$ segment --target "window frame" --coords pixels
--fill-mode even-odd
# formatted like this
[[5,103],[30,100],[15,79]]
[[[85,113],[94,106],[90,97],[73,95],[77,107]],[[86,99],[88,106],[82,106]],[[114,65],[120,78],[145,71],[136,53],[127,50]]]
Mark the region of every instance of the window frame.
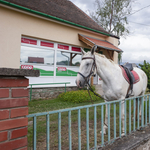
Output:
[[[21,63],[20,61],[20,65],[24,64],[29,65],[36,65],[49,66],[54,66],[55,60],[53,56],[53,65],[44,64],[38,63],[27,63],[25,62]],[[42,48],[38,46],[37,47],[26,45],[22,44],[24,45],[21,45],[21,48],[23,46],[27,47],[36,48],[40,49],[47,50],[47,53],[49,51],[53,51],[55,57],[55,50],[53,49]],[[21,51],[23,50],[20,50],[20,60],[21,58]]]
[[[57,65],[57,53],[59,51],[60,52],[62,51],[62,52],[65,52],[71,54],[72,53],[72,54],[78,54],[81,55],[81,57],[82,57],[82,53],[76,52],[75,51],[57,50],[57,52],[56,52],[56,66],[58,66],[59,67],[60,66],[61,67],[61,66],[64,66],[64,67],[79,67],[79,66],[70,66],[70,65]],[[81,58],[82,59],[82,58]]]
[[[69,69],[73,68],[76,69],[80,67],[78,66],[62,65],[57,65],[57,51],[61,51],[74,54],[78,54],[81,55],[81,60],[82,58],[82,52],[74,51],[73,52],[72,47],[75,47],[81,49],[81,47],[73,45],[65,44],[66,43],[54,42],[46,40],[33,38],[25,36],[21,36],[21,38],[25,38],[33,40],[37,40],[37,45],[35,45],[24,43],[21,42],[20,53],[20,59],[21,61],[21,47],[24,46],[36,48],[38,48],[42,50],[42,49],[45,50],[53,51],[54,53],[53,57],[54,63],[53,65],[44,64],[36,63],[22,63],[20,62],[20,66],[23,65],[31,65],[35,67],[37,66],[52,67],[53,67],[54,74],[53,75],[55,81],[56,77],[56,71],[58,67],[64,67]],[[43,41],[44,42],[52,43],[55,45],[52,47],[41,46],[41,42]],[[60,49],[58,48],[58,44],[65,45],[65,46],[69,46],[69,50]]]

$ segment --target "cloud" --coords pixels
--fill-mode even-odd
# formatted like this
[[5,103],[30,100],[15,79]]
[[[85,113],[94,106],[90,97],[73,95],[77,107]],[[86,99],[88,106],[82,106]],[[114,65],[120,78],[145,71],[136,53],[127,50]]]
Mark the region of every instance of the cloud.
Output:
[[[133,30],[137,32],[139,31],[140,32],[141,30],[145,30],[145,32],[143,33],[142,31],[141,34],[147,34],[149,35],[149,33],[148,33],[150,28],[150,16],[149,18],[150,10],[150,3],[148,1],[144,0],[139,0],[134,3],[133,4],[133,12],[137,11],[139,12],[137,12],[134,14],[128,17],[129,25],[130,23],[131,30]],[[138,11],[139,9],[140,11]],[[144,25],[145,23],[145,27]],[[142,9],[143,8],[145,9]],[[140,10],[141,9],[143,10]]]
[[122,58],[122,61],[125,62],[133,62],[138,63],[138,62],[140,63],[144,61],[145,60],[149,62],[150,62],[150,39],[145,35],[137,34],[133,36],[130,36],[126,39],[121,38],[120,42],[121,42],[120,46],[118,47],[124,51]]
[[[123,56],[123,61],[126,62],[130,62],[141,63],[145,60],[148,60],[146,61],[150,62],[150,16],[149,18],[150,11],[150,7],[145,7],[149,5],[150,5],[150,2],[147,0],[137,0],[133,2],[132,7],[132,12],[134,12],[143,8],[145,8],[128,17],[128,21],[129,21],[128,27],[130,31],[131,32],[129,36],[126,37],[126,39],[120,38],[121,43],[119,47],[120,48],[124,51]],[[88,10],[93,11],[95,11],[96,7],[95,9],[94,4],[95,0],[70,0],[75,4],[82,10],[86,13],[88,14]],[[148,26],[140,25],[140,24],[145,24]],[[139,24],[135,24],[137,23],[141,23]]]
[[88,10],[93,11],[94,11],[94,4],[95,0],[69,0],[72,2],[78,7],[86,13],[88,14]]

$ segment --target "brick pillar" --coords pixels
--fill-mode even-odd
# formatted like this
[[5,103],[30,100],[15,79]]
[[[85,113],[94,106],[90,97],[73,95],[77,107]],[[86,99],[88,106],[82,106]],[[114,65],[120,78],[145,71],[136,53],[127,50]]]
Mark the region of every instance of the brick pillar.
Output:
[[6,78],[0,78],[0,150],[7,150],[16,149],[23,150],[27,150],[27,132],[28,118],[25,116],[28,115],[28,91],[27,87],[29,84],[28,79],[24,78],[20,78],[8,77]]
[[21,150],[27,150],[27,132],[28,118],[25,116],[28,115],[28,103],[29,93],[27,87],[29,83],[28,79],[23,76],[38,76],[39,73],[32,70],[26,70],[28,71],[18,69],[14,69],[0,68],[0,150],[16,150],[14,149]]

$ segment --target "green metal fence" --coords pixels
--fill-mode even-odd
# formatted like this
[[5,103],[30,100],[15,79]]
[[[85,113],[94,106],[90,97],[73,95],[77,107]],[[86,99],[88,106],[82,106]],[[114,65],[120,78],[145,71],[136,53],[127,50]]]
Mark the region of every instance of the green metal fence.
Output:
[[[66,137],[65,141],[68,141],[68,150],[72,150],[72,143],[74,142],[72,139],[73,134],[72,123],[73,121],[71,117],[73,115],[73,111],[77,111],[77,124],[78,130],[75,132],[78,132],[78,136],[75,138],[79,140],[78,141],[76,149],[81,150],[82,148],[82,143],[81,143],[83,135],[81,132],[84,133],[81,129],[82,125],[81,121],[83,116],[82,110],[85,110],[85,119],[86,117],[85,123],[86,133],[85,131],[86,137],[86,144],[84,148],[88,150],[92,149],[96,150],[100,147],[104,147],[106,143],[109,144],[113,142],[118,138],[122,138],[122,123],[121,106],[123,102],[124,104],[124,111],[125,109],[124,117],[125,121],[124,122],[125,132],[124,130],[124,135],[130,134],[138,129],[145,127],[149,124],[150,124],[150,94],[147,95],[130,98],[123,100],[112,101],[104,103],[95,104],[76,107],[45,112],[27,115],[28,118],[33,118],[33,149],[36,150],[37,146],[37,135],[36,137],[37,129],[37,117],[42,116],[46,116],[46,150],[50,150],[50,141],[51,141],[50,137],[51,131],[50,132],[51,115],[54,114],[58,115],[58,120],[56,124],[59,126],[57,127],[58,133],[58,145],[57,149],[61,150],[62,148],[62,137],[63,139],[62,130],[62,126],[63,120],[62,122],[63,115],[66,111],[68,114],[68,127],[67,125],[65,131],[66,133],[68,129],[68,140]],[[107,106],[108,116],[108,125],[107,123],[108,129],[107,136],[104,136],[104,132],[103,127],[105,121],[104,118],[105,106]],[[93,130],[94,138],[91,142],[90,140],[90,136],[92,136],[88,133],[92,130],[89,125],[90,125],[90,115],[93,115]],[[140,106],[140,102],[141,104],[141,121],[140,118],[139,114]],[[98,130],[98,126],[101,126],[101,134]],[[136,118],[136,109],[138,113],[137,116],[137,121]],[[94,111],[90,111],[91,108]],[[98,124],[98,118],[100,122]],[[110,122],[111,119],[111,124]],[[99,137],[97,136],[100,135]]]
[[[32,98],[32,93],[33,93],[32,89],[36,86],[40,86],[39,89],[40,87],[41,89],[41,85],[42,86],[47,85],[64,85],[65,89],[64,88],[64,92],[66,92],[66,87],[67,89],[66,85],[71,83],[69,82],[65,82],[61,83],[45,83],[33,84],[29,84],[30,88],[30,102]],[[33,92],[36,93],[38,92]],[[44,92],[43,91],[43,93],[44,93]]]

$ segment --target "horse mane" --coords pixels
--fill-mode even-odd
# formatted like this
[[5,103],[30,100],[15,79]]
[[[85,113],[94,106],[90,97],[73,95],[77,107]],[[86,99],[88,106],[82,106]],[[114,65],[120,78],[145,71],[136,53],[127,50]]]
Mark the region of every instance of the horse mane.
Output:
[[108,60],[113,64],[115,64],[114,61],[113,61],[110,59],[106,58],[106,56],[102,54],[97,53],[95,52],[94,54],[99,56],[100,57],[101,57]]

